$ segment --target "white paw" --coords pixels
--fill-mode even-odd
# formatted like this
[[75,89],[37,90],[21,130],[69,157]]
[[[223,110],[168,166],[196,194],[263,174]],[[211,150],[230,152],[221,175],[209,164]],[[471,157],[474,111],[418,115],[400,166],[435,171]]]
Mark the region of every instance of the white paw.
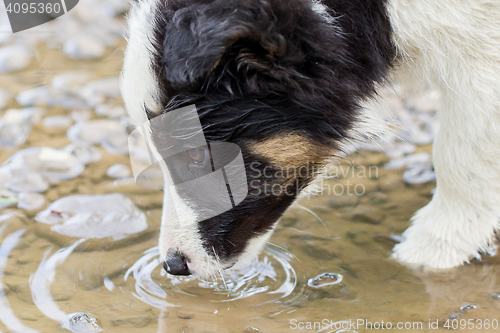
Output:
[[408,264],[423,265],[431,268],[446,269],[460,266],[474,258],[480,259],[480,253],[487,253],[491,251],[497,217],[490,215],[473,213],[462,210],[454,210],[444,209],[442,205],[435,205],[435,202],[431,202],[414,216],[412,224],[403,234],[403,241],[394,247],[393,258]]
[[459,244],[449,243],[441,239],[433,239],[432,236],[421,233],[411,227],[403,234],[405,240],[394,247],[392,257],[406,264],[419,265],[423,265],[431,268],[442,269],[447,269],[459,266],[465,263],[468,263],[471,258],[479,258],[479,253],[476,251],[469,252],[462,249]]

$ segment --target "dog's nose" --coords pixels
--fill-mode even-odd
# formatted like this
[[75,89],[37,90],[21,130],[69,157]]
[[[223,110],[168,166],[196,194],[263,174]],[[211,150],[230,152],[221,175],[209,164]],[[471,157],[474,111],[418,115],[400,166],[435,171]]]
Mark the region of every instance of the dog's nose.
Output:
[[188,267],[187,262],[187,257],[182,253],[176,249],[171,248],[167,252],[166,261],[162,263],[164,268],[169,274],[176,275],[189,275],[191,274]]

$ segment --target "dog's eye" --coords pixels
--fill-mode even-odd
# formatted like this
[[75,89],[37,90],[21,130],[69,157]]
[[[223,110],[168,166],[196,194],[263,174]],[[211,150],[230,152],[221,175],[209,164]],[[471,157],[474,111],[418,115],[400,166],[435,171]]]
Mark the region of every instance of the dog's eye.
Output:
[[207,156],[207,152],[205,148],[201,147],[197,148],[195,148],[188,150],[188,154],[195,164],[200,164],[200,165],[205,163]]

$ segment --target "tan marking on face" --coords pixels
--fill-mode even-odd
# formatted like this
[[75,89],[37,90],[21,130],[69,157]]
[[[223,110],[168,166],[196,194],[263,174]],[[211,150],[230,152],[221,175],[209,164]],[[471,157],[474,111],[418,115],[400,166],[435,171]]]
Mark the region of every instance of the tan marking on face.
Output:
[[334,155],[334,150],[330,147],[314,142],[303,135],[295,133],[280,133],[264,141],[256,142],[249,145],[249,148],[252,153],[267,158],[272,165],[278,167],[293,167],[298,168],[309,163],[319,165],[323,164],[327,159]]

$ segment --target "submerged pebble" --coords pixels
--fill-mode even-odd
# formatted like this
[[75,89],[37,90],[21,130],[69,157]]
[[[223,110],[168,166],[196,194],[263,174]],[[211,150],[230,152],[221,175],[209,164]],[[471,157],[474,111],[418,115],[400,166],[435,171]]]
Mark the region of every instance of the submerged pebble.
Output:
[[80,89],[89,81],[89,75],[82,73],[68,72],[70,73],[65,73],[55,76],[52,80],[51,85],[53,89],[66,93],[70,93],[77,94]]
[[109,152],[115,154],[128,154],[128,137],[126,127],[117,121],[105,119],[97,120],[82,122],[77,123],[70,128],[67,133],[69,139],[74,142],[90,142],[94,144],[100,144]]
[[9,148],[13,148],[18,146],[22,144],[26,141],[30,134],[32,130],[32,125],[30,121],[29,116],[21,110],[13,109],[9,109],[5,114],[0,120],[0,147]]
[[405,167],[407,168],[403,175],[404,181],[409,184],[420,184],[435,180],[436,176],[434,171],[432,168],[432,163],[430,155],[426,153],[419,153],[410,155],[397,159],[392,160],[384,166],[387,169],[399,169]]
[[69,109],[74,108],[85,108],[89,105],[82,100],[78,96],[74,96],[55,90],[49,86],[42,86],[35,88],[30,89],[20,92],[16,97],[16,99],[20,105],[25,106],[58,106]]
[[102,105],[96,106],[95,111],[97,115],[105,117],[113,118],[117,118],[126,115],[126,112],[123,106],[120,105],[106,104]]
[[45,202],[45,200],[44,196],[38,193],[34,193],[24,192],[18,194],[18,208],[23,209],[30,210],[34,210],[39,208],[42,207]]
[[47,190],[48,186],[48,181],[43,178],[40,174],[26,170],[15,170],[11,179],[7,184],[7,188],[12,191],[17,192],[43,192]]
[[69,321],[69,329],[74,332],[81,333],[85,333],[98,332],[102,330],[98,325],[96,319],[91,315],[84,313],[74,313],[69,315],[70,316]]
[[64,148],[65,152],[72,154],[83,164],[87,164],[95,162],[102,158],[102,154],[92,143],[86,142],[77,142],[69,145]]
[[98,80],[90,82],[83,88],[80,95],[89,105],[93,106],[97,106],[103,104],[106,100],[106,98],[116,98],[120,97],[120,92],[119,77],[109,77]]
[[114,178],[126,178],[131,176],[131,172],[130,168],[126,165],[122,164],[117,164],[115,165],[114,165],[109,168],[108,169],[106,173],[109,177]]
[[10,94],[7,90],[1,89],[0,90],[0,109],[4,108],[7,104],[9,100],[11,95]]
[[424,168],[413,168],[404,172],[403,177],[403,178],[406,183],[414,185],[415,184],[421,184],[436,180],[436,175],[434,171],[430,169]]
[[146,216],[142,211],[138,209],[130,199],[121,193],[114,193],[103,195],[76,195],[60,199],[52,203],[46,210],[39,212],[36,216],[36,220],[39,222],[52,225],[52,230],[64,235],[77,238],[99,238],[112,237],[115,239],[121,239],[133,234],[143,231],[147,228]]
[[48,147],[34,147],[19,151],[9,158],[10,164],[10,168],[18,170],[23,169],[29,169],[31,172],[39,174],[49,180],[65,180],[74,178],[81,174],[85,168],[83,164],[73,155],[64,151]]
[[326,272],[308,280],[308,286],[315,288],[320,288],[326,286],[339,284],[342,282],[343,276],[340,274]]
[[127,138],[125,127],[116,121],[105,119],[102,119],[85,122],[80,122],[75,124],[68,130],[67,135],[70,140],[74,142],[78,142],[85,141],[90,142],[94,144],[99,144],[101,143],[110,137],[118,135],[123,135]]
[[65,42],[63,48],[64,53],[71,58],[79,60],[88,60],[101,58],[104,54],[105,50],[104,44],[96,38],[92,38],[88,36],[82,34],[82,35],[77,36],[70,39]]
[[30,64],[32,57],[32,52],[26,46],[18,44],[6,46],[0,48],[0,73],[8,73],[17,71],[21,70],[25,68]]
[[72,123],[72,119],[67,116],[63,115],[64,116],[55,116],[47,117],[43,119],[43,124],[45,127],[52,128],[65,128],[69,127]]
[[45,86],[41,86],[43,87],[32,88],[19,93],[16,98],[17,102],[21,105],[25,106],[38,105],[50,105],[52,99],[49,87]]

